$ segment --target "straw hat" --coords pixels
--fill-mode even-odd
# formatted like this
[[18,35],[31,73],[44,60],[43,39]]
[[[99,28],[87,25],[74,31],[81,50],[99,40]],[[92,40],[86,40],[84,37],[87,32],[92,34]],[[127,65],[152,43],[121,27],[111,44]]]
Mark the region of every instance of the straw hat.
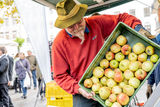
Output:
[[64,0],[62,1],[58,3],[57,2],[56,9],[58,16],[57,20],[56,18],[55,26],[59,28],[66,28],[76,23],[81,20],[81,19],[85,14],[87,10],[88,6],[85,4],[77,4],[72,0]]

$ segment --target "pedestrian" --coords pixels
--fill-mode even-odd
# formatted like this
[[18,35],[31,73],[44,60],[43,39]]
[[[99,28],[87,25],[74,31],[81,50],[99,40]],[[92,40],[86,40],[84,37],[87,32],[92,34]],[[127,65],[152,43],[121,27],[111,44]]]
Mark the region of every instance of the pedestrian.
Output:
[[[13,71],[14,85],[15,93],[20,92],[18,93],[22,93],[21,89],[20,80],[18,79],[18,75],[16,74],[15,67],[16,63],[19,59],[19,53],[17,53],[14,58],[14,62]],[[19,92],[17,89],[18,86]]]
[[0,47],[0,107],[10,107],[10,103],[8,102],[10,102],[10,98],[8,93],[8,89],[9,79],[8,74],[9,62],[8,58],[5,54],[5,47]]
[[45,85],[42,74],[39,68],[39,67],[38,65],[36,69],[37,73],[36,76],[37,74],[38,86],[40,93],[41,98],[43,101],[43,99],[45,95]]
[[30,69],[32,73],[32,76],[34,87],[35,90],[37,86],[36,77],[36,66],[38,65],[37,62],[36,58],[33,54],[32,56],[32,51],[29,50],[27,51],[28,55],[26,58],[29,60],[30,65]]
[[20,59],[17,61],[16,62],[16,66],[15,67],[16,73],[18,76],[18,78],[20,81],[21,86],[23,94],[22,98],[26,99],[27,97],[27,88],[30,84],[30,79],[28,78],[31,78],[30,71],[30,66],[29,61],[25,58],[25,54],[23,52],[19,53],[19,55]]
[[72,0],[63,0],[56,4],[56,9],[58,16],[57,20],[56,18],[55,26],[62,29],[58,34],[54,40],[52,47],[52,58],[54,73],[54,79],[57,83],[60,86],[66,91],[71,94],[73,95],[73,106],[76,107],[90,107],[97,106],[95,107],[101,106],[98,102],[93,100],[93,94],[89,93],[80,87],[78,84],[79,81],[87,68],[101,48],[104,43],[105,39],[108,38],[111,33],[116,26],[119,22],[122,22],[126,24],[132,28],[135,29],[141,33],[145,31],[144,36],[146,36],[149,38],[154,38],[153,36],[148,33],[145,29],[142,29],[141,21],[135,17],[126,13],[115,15],[97,15],[86,18],[83,18],[87,10],[87,5],[85,4],[77,4]]

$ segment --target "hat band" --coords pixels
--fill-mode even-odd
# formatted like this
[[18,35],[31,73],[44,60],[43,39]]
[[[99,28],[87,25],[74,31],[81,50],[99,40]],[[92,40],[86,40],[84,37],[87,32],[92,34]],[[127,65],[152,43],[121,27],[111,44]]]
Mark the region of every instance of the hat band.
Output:
[[79,11],[80,7],[79,5],[75,5],[68,15],[64,16],[60,15],[58,17],[59,20],[64,20],[68,19],[72,17]]

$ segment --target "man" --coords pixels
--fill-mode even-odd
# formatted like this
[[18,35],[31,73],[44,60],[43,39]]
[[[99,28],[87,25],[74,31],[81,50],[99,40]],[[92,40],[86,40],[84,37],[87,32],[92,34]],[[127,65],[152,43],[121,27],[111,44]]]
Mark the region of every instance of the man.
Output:
[[8,86],[9,79],[8,76],[8,70],[9,62],[7,56],[5,54],[5,47],[0,47],[0,107],[11,107],[9,105],[9,101]]
[[117,15],[98,15],[87,18],[83,18],[87,10],[87,5],[83,4],[77,4],[72,0],[63,0],[57,4],[56,9],[58,16],[57,20],[56,18],[55,26],[62,29],[58,34],[53,43],[52,48],[52,57],[54,73],[54,80],[66,91],[71,94],[73,94],[73,106],[76,107],[92,107],[97,106],[95,107],[102,106],[96,101],[92,100],[93,98],[93,94],[87,92],[81,88],[79,87],[78,83],[83,74],[98,52],[101,48],[105,40],[110,34],[115,27],[119,22],[122,22],[137,30],[142,31],[147,37],[152,38],[152,36],[148,34],[146,30],[142,29],[141,22],[139,19],[126,13]]
[[36,58],[33,54],[32,56],[32,52],[29,50],[27,51],[28,55],[26,58],[29,60],[30,65],[30,69],[32,73],[32,76],[34,87],[35,90],[37,86],[36,77],[36,69],[37,63]]

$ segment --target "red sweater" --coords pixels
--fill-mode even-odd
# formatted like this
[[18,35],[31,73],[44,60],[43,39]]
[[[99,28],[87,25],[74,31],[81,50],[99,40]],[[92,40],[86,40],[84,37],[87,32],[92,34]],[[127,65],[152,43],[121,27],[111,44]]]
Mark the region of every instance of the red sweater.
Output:
[[87,24],[87,28],[89,29],[89,33],[85,33],[85,40],[83,44],[80,44],[81,40],[79,38],[75,37],[70,37],[64,29],[59,32],[54,41],[52,47],[52,56],[54,75],[54,79],[63,89],[69,93],[73,94],[77,94],[79,86],[78,83],[83,74],[98,52],[101,48],[106,38],[110,35],[112,31],[115,27],[120,21],[123,22],[133,28],[138,24],[141,24],[140,19],[139,21],[136,17],[126,14],[128,13],[123,13],[125,14],[113,15],[105,15],[93,16],[85,19]]

